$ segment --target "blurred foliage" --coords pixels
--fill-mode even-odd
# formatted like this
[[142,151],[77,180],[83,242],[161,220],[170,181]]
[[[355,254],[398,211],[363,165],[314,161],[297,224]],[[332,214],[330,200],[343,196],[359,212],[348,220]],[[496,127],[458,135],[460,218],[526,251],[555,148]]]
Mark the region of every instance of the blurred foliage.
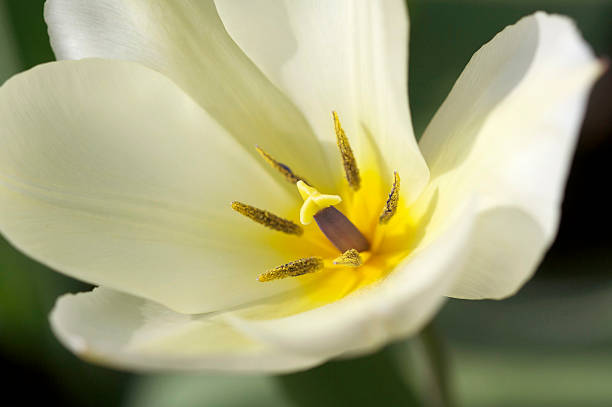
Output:
[[[443,394],[450,385],[462,406],[609,406],[612,402],[612,286],[609,277],[612,268],[611,199],[603,192],[601,176],[610,174],[612,147],[612,77],[609,73],[597,86],[592,97],[575,162],[570,177],[559,236],[537,275],[517,296],[502,302],[450,300],[436,321],[451,361],[451,376],[426,371],[447,364],[437,359],[439,342],[426,336],[388,347],[380,353],[355,360],[335,361],[310,371],[281,377],[258,376],[242,377],[211,375],[130,375],[83,363],[57,344],[46,319],[56,297],[64,293],[85,290],[89,287],[54,272],[23,256],[2,239],[0,243],[0,362],[4,372],[10,372],[2,405],[29,405],[43,398],[47,404],[69,406],[104,406],[124,404],[130,406],[289,406],[337,404],[366,405],[416,405],[423,392]],[[416,134],[420,135],[474,51],[507,25],[538,9],[570,15],[599,55],[612,55],[612,0],[409,0],[411,23],[409,89]],[[42,15],[43,0],[0,0],[0,82],[20,71],[53,59]],[[440,400],[428,400],[428,405],[440,405]],[[24,383],[35,392],[22,392]],[[447,378],[440,383],[430,377]]]
[[18,0],[2,0],[5,4],[6,17],[8,17],[14,37],[16,52],[24,68],[29,68],[42,63],[55,60],[54,56],[48,41],[47,32],[47,28],[43,19],[43,8],[44,0],[30,0],[26,1]]
[[[140,379],[136,383],[127,404],[131,407],[160,407],[164,406],[183,407],[198,405],[221,407],[236,407],[240,406],[259,407],[270,406],[291,407],[364,406],[385,405],[410,407],[423,405],[417,394],[415,376],[424,374],[423,370],[406,370],[405,366],[414,366],[416,340],[402,343],[392,345],[376,354],[350,360],[333,361],[310,370],[282,376],[253,376],[235,377],[219,375],[166,375]],[[441,405],[437,403],[430,403],[431,407]]]

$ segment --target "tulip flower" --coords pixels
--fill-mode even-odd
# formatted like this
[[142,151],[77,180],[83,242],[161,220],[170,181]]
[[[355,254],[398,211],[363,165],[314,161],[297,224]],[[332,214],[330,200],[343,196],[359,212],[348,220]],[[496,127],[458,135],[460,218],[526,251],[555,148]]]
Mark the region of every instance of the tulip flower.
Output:
[[162,369],[285,372],[312,367],[334,357],[371,352],[389,342],[418,332],[448,297],[473,299],[510,297],[530,278],[556,233],[564,185],[590,88],[604,68],[568,18],[539,12],[510,25],[474,54],[417,144],[412,128],[407,95],[407,16],[403,0],[271,0],[251,1],[47,0],[45,16],[57,62],[40,65],[7,81],[0,90],[0,231],[17,249],[55,270],[99,287],[94,291],[60,297],[50,317],[54,332],[66,347],[88,361],[134,370]]

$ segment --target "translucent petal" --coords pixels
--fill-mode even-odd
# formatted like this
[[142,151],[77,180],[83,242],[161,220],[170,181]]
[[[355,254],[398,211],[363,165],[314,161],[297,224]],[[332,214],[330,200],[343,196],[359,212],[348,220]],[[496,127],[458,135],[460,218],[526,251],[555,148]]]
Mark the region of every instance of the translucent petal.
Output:
[[234,372],[260,372],[277,373],[305,369],[321,362],[320,358],[308,357],[284,352],[247,337],[234,329],[216,315],[187,315],[176,313],[156,303],[107,289],[98,288],[91,292],[61,296],[50,316],[53,331],[64,345],[83,359],[96,363],[129,370],[212,370]]
[[294,219],[298,216],[299,198],[294,190],[290,193],[264,171],[254,158],[177,86],[161,74],[135,63],[104,60],[82,60],[46,64],[11,78],[0,90],[0,230],[16,246],[27,254],[59,271],[88,282],[151,299],[183,312],[204,312],[258,299],[294,287],[292,281],[263,286],[255,281],[259,273],[291,258],[297,237],[288,236],[262,227],[231,210],[231,200],[242,200]]
[[288,95],[303,112],[325,147],[330,164],[336,173],[342,173],[339,153],[337,149],[331,111],[337,111],[355,154],[359,166],[364,167],[376,163],[384,173],[391,174],[397,169],[405,181],[405,200],[410,201],[417,196],[427,181],[428,172],[413,135],[407,96],[407,76],[408,20],[403,0],[370,1],[366,0],[307,0],[303,1],[283,0],[257,0],[246,2],[227,0],[215,0],[219,13],[230,35],[244,51],[276,85]]
[[567,174],[590,88],[603,68],[568,18],[538,12],[505,29],[474,55],[426,130],[420,144],[431,171],[432,182],[423,199],[434,193],[439,193],[440,209],[431,221],[436,221],[466,197],[476,194],[481,204],[482,218],[477,222],[471,256],[463,276],[449,294],[461,298],[501,298],[512,294],[530,277],[544,252],[554,238],[559,220],[559,211]]
[[[51,44],[58,59],[77,59],[94,57],[135,61],[161,72],[173,80],[199,104],[252,154],[256,156],[255,145],[259,145],[277,159],[308,179],[328,188],[332,185],[321,147],[305,119],[292,102],[269,81],[228,35],[218,15],[213,1],[125,0],[99,0],[86,2],[79,0],[47,0],[45,8],[45,19],[48,25]],[[329,119],[330,112],[326,112],[325,118]],[[272,174],[273,170],[266,168]]]

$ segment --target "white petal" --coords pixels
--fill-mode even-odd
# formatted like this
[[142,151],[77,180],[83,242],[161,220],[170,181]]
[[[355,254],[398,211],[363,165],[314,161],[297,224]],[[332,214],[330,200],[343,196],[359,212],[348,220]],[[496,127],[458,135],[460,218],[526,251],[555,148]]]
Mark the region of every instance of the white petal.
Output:
[[288,165],[297,173],[327,188],[331,186],[321,147],[303,116],[295,107],[259,70],[244,54],[226,33],[212,1],[106,0],[87,1],[75,0],[47,0],[45,8],[45,18],[48,25],[51,44],[58,59],[77,59],[93,57],[136,61],[161,72],[172,79],[251,152],[256,155],[254,147],[257,144]]
[[136,63],[102,60],[82,60],[46,64],[11,78],[0,89],[0,230],[16,246],[27,254],[59,271],[83,280],[154,300],[181,312],[203,312],[261,298],[294,286],[295,282],[289,281],[264,286],[255,280],[259,272],[287,261],[294,254],[285,246],[296,238],[266,229],[232,211],[229,202],[239,200],[285,215],[297,215],[298,199],[296,192],[290,194],[260,167],[260,161],[253,158],[206,114],[194,101],[163,75]]
[[569,19],[538,12],[505,29],[475,54],[426,130],[420,145],[431,171],[432,181],[429,192],[438,191],[440,199],[440,217],[468,195],[476,194],[480,197],[482,217],[477,223],[473,251],[463,276],[449,294],[461,298],[499,298],[513,294],[531,275],[556,232],[563,189],[590,88],[602,70],[602,66]]
[[285,304],[281,303],[246,309],[227,316],[234,326],[253,336],[277,346],[306,355],[330,357],[348,353],[352,354],[369,352],[389,342],[416,332],[433,316],[444,300],[444,295],[454,283],[468,253],[467,246],[474,217],[474,202],[470,201],[462,204],[439,230],[426,232],[431,236],[406,258],[397,267],[387,278],[374,286],[363,288],[340,300],[308,311],[282,318],[268,319],[266,314]]
[[64,295],[57,302],[50,316],[53,331],[64,345],[82,358],[100,364],[131,370],[187,370],[206,369],[222,371],[261,372],[285,372],[307,368],[321,362],[320,358],[299,356],[280,351],[243,335],[214,315],[187,315],[176,313],[156,303],[107,289],[97,288],[93,292]]
[[392,181],[392,170],[398,170],[402,177],[405,200],[410,201],[421,191],[428,178],[427,168],[414,140],[407,96],[407,76],[408,20],[403,0],[370,1],[366,0],[303,0],[257,0],[253,1],[215,0],[219,13],[230,35],[273,82],[288,95],[305,114],[317,135],[326,145],[330,163],[340,172],[338,152],[335,143],[331,111],[337,111],[359,162],[364,163],[376,159]]
[[515,207],[499,207],[482,211],[476,218],[469,256],[464,269],[457,280],[457,284],[450,289],[446,294],[452,297],[465,298],[498,298],[511,295],[529,279],[541,260],[548,246],[549,241],[544,234],[542,229],[532,216]]

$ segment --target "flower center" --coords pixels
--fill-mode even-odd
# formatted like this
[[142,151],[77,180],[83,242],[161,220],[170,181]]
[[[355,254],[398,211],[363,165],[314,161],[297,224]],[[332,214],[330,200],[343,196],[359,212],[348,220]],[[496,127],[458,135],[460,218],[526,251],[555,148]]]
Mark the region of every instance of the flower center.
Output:
[[[257,150],[264,159],[290,182],[296,185],[298,191],[304,201],[300,209],[299,216],[301,225],[308,226],[314,219],[320,231],[339,252],[335,258],[327,258],[316,256],[304,257],[276,267],[262,273],[257,277],[261,283],[289,277],[296,277],[332,268],[359,268],[368,262],[380,239],[380,234],[369,231],[370,240],[337,206],[342,202],[341,196],[322,193],[304,179],[296,174],[286,165],[278,161],[257,145]],[[304,228],[295,222],[240,202],[233,202],[231,206],[234,210],[256,222],[274,230],[288,234],[300,236],[304,236]],[[346,179],[353,195],[362,188],[362,178],[354,155],[336,112],[333,112],[334,128]],[[381,196],[376,229],[385,227],[394,216],[398,207],[400,187],[399,173],[395,172],[393,184],[386,200]]]

